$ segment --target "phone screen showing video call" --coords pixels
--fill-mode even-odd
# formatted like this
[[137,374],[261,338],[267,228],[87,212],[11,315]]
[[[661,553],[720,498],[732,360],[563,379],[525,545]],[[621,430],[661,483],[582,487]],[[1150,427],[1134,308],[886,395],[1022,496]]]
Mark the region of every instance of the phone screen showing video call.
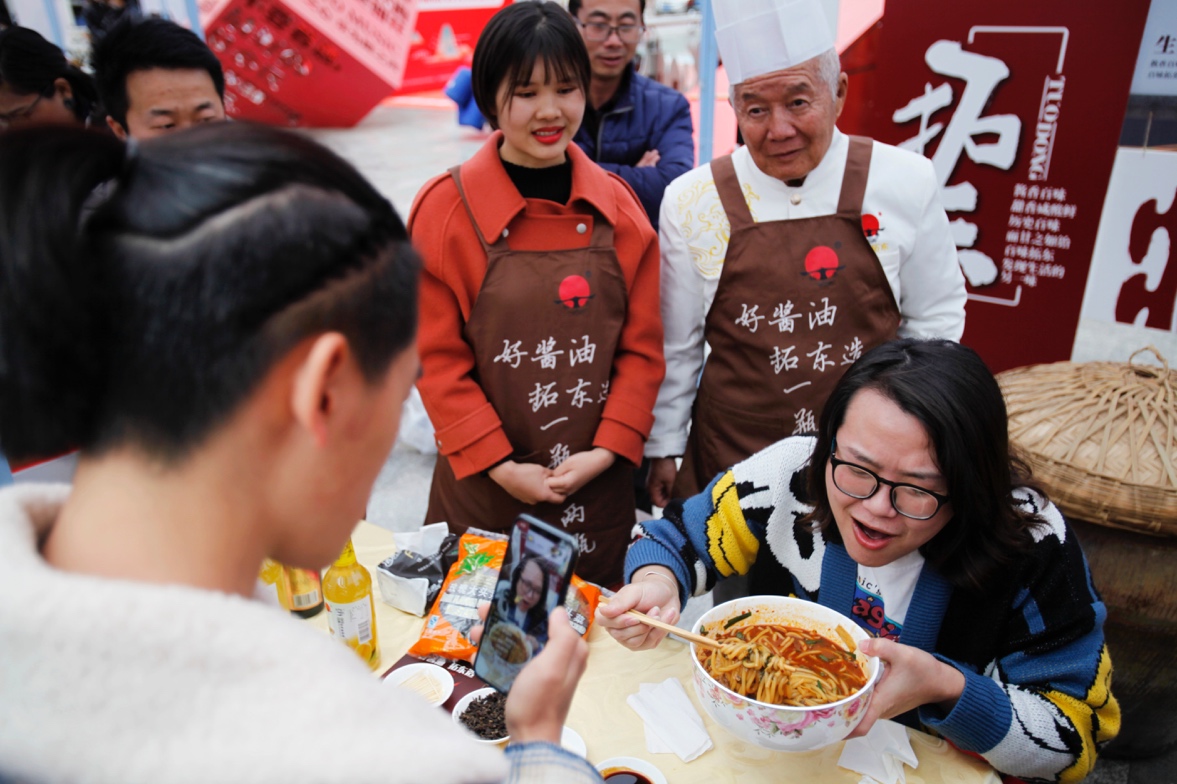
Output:
[[477,675],[499,691],[506,693],[525,664],[540,653],[548,643],[548,617],[553,608],[563,604],[578,552],[577,543],[572,537],[528,515],[520,515],[512,531],[481,639],[474,668]]

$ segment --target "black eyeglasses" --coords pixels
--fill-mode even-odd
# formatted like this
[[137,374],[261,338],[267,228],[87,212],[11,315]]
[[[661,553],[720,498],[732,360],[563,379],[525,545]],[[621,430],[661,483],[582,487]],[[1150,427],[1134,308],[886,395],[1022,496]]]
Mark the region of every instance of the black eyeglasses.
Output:
[[897,483],[882,478],[867,468],[838,459],[834,455],[836,444],[836,439],[831,444],[830,460],[834,485],[843,493],[859,500],[870,498],[876,493],[880,485],[887,485],[890,489],[890,498],[893,508],[901,515],[918,520],[926,520],[936,515],[942,506],[950,501],[950,497],[907,483]]
[[4,129],[29,119],[36,108],[45,96],[39,94],[32,102],[21,108],[0,116],[0,130]]
[[584,31],[584,35],[587,40],[597,42],[606,41],[615,30],[621,41],[628,43],[636,43],[646,29],[644,25],[633,23],[625,23],[618,25],[613,25],[603,22],[582,22],[577,19],[577,23]]
[[521,578],[517,584],[519,588],[518,593],[526,592],[535,595],[541,594],[543,590],[543,584],[538,585]]

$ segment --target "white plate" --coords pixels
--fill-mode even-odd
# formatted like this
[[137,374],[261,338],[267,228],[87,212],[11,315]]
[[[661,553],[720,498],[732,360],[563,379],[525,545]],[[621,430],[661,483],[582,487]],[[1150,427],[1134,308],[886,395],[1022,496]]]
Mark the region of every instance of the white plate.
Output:
[[401,686],[416,675],[421,674],[433,680],[441,699],[428,700],[435,705],[442,705],[452,693],[454,688],[454,681],[452,675],[442,667],[429,663],[421,662],[407,665],[390,673],[384,680],[385,684],[392,686]]
[[587,757],[587,747],[582,737],[566,725],[562,728],[561,745],[564,749],[582,757]]
[[473,701],[496,693],[497,689],[486,687],[471,692],[459,700],[452,711],[452,716],[456,725],[468,732],[477,742],[494,745],[504,743],[509,739],[509,735],[496,740],[487,740],[479,737],[465,726],[460,718]]
[[613,757],[596,764],[596,769],[604,775],[605,771],[611,768],[627,770],[643,775],[653,784],[668,784],[667,780],[660,770],[651,763],[639,758],[629,757]]

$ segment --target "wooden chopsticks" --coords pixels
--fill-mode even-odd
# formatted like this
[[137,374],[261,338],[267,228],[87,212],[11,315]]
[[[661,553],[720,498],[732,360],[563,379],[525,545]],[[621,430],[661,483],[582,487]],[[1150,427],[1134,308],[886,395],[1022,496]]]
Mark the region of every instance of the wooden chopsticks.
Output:
[[[634,609],[630,609],[625,613],[639,619],[645,624],[671,633],[682,639],[699,645],[717,650],[721,647],[719,643],[705,636],[684,630],[673,625],[651,617]],[[600,603],[608,603],[607,597],[601,597]]]

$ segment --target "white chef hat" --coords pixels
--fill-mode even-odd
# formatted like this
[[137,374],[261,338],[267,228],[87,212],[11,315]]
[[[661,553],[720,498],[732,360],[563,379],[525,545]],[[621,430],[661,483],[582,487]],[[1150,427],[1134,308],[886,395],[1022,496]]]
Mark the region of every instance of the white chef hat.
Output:
[[730,83],[734,85],[761,75],[790,68],[834,48],[834,41],[829,24],[818,0],[713,0],[717,42]]

